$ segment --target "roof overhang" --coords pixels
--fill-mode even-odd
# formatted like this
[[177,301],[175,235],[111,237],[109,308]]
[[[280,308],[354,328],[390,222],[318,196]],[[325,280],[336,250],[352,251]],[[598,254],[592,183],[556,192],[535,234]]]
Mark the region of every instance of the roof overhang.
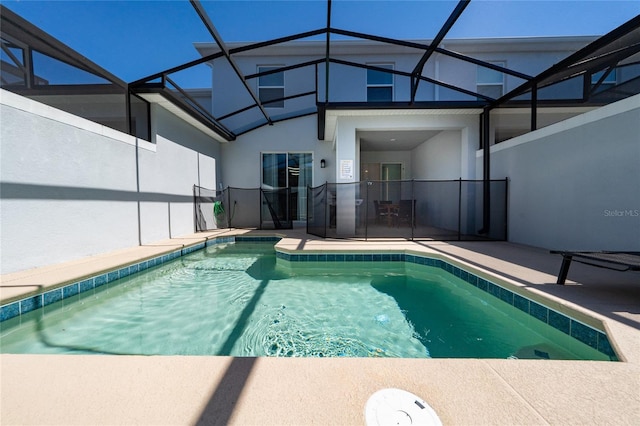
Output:
[[165,109],[191,125],[217,141],[222,143],[226,143],[235,139],[234,135],[210,122],[195,111],[191,111],[188,107],[170,97],[165,91],[159,90],[157,91],[136,91],[136,94],[151,104],[159,105]]

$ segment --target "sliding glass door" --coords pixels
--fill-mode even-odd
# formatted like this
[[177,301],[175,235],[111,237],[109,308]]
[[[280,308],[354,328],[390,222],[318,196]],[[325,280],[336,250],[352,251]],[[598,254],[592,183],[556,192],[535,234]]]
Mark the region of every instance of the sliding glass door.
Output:
[[[282,191],[282,196],[278,197],[278,203],[280,208],[286,206],[289,211],[290,218],[293,220],[307,220],[306,208],[307,186],[312,186],[312,153],[303,153],[289,152],[287,153],[262,153],[262,188],[268,190],[280,190],[289,189],[289,191]],[[268,217],[269,212],[263,212],[263,217]]]

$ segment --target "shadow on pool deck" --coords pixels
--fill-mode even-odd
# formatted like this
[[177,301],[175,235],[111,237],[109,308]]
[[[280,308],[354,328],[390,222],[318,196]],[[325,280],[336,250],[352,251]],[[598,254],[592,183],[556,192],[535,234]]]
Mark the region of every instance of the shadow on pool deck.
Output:
[[196,423],[198,425],[206,426],[217,425],[228,425],[232,415],[237,406],[238,402],[256,362],[256,357],[237,357],[232,359],[223,376]]

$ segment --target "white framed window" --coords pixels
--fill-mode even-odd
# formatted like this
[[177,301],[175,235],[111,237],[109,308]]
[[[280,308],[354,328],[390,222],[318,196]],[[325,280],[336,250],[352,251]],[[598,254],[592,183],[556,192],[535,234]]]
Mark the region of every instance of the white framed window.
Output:
[[[477,93],[495,99],[500,98],[505,93],[504,88],[505,84],[504,77],[504,73],[482,66],[477,66]],[[490,63],[498,66],[505,67],[505,62],[491,61]]]
[[[391,73],[375,70],[367,69],[367,102],[389,102],[393,101],[393,74]],[[366,64],[380,68],[393,70],[395,65],[387,63],[382,64],[378,63],[370,63]]]
[[[279,72],[258,77],[258,98],[265,108],[284,108],[284,86],[284,72]],[[284,65],[262,65],[258,67],[258,73],[266,72],[283,67]]]

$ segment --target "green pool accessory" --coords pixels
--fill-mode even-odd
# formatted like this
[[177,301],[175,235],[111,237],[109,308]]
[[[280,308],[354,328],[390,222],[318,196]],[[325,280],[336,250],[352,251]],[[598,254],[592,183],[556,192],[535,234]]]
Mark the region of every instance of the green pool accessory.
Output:
[[215,216],[223,215],[225,213],[223,205],[221,201],[215,201],[213,204],[213,211]]

